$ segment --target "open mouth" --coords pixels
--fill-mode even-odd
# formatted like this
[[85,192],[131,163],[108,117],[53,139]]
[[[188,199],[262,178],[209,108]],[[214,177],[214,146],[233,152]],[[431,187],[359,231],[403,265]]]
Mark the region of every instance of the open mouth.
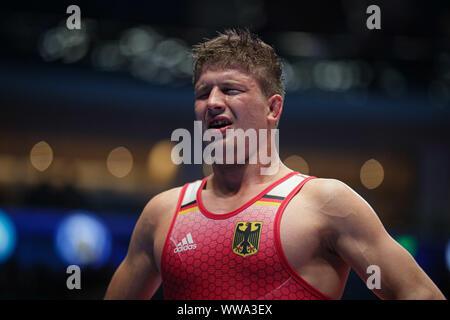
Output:
[[215,119],[209,122],[208,130],[209,129],[222,129],[232,124],[232,123],[229,119],[223,118],[219,118],[221,119]]

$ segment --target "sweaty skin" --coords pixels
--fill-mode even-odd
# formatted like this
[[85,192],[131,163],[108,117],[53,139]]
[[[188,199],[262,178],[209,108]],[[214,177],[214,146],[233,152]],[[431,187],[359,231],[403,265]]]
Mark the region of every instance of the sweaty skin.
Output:
[[[372,290],[379,297],[385,299],[445,299],[441,292],[414,260],[410,254],[390,237],[374,211],[366,201],[344,183],[333,179],[313,179],[308,181],[287,206],[281,220],[280,231],[282,248],[288,261],[301,277],[314,287],[333,299],[341,299],[350,268],[354,269],[364,282],[368,279],[367,267],[377,265],[381,272],[381,288]],[[181,186],[161,193],[149,201],[138,220],[132,235],[127,255],[114,274],[104,299],[149,299],[161,285],[161,253],[177,203]],[[283,100],[280,95],[264,96],[256,80],[250,75],[239,69],[205,69],[199,79],[195,88],[196,93],[195,110],[197,120],[202,120],[206,129],[209,120],[219,115],[229,117],[232,129],[275,129],[282,112]],[[279,161],[278,172],[273,175],[260,175],[262,164],[248,165],[213,165],[213,174],[209,177],[205,188],[202,192],[203,204],[208,210],[217,214],[233,211],[260,193],[273,182],[292,171]],[[228,143],[225,135],[222,143]]]

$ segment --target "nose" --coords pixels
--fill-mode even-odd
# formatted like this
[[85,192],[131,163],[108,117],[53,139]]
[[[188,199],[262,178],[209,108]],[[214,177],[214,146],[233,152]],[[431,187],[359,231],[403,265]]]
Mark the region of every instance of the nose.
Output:
[[207,103],[207,107],[208,111],[212,114],[218,114],[223,112],[225,108],[225,97],[224,95],[218,87],[214,87],[210,92]]

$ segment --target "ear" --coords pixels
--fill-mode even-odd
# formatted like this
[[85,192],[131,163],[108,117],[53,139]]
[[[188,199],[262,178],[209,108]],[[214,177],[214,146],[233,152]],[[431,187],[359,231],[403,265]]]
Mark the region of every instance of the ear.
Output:
[[268,121],[273,122],[277,125],[279,121],[282,112],[283,106],[283,99],[279,94],[275,94],[268,99],[269,109],[269,113],[267,116]]

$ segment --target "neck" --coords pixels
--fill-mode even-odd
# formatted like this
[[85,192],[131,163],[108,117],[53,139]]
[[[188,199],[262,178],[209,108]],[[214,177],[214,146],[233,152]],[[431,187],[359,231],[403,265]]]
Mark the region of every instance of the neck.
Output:
[[[258,139],[255,147],[249,143],[245,145],[246,154],[244,163],[239,165],[236,156],[237,152],[232,153],[236,157],[233,164],[213,164],[213,175],[208,178],[207,189],[212,189],[216,194],[231,195],[239,193],[254,188],[258,185],[268,184],[279,179],[283,176],[292,171],[283,164],[280,159],[277,148],[277,141],[276,130],[270,130],[270,133],[266,135],[258,135]],[[234,137],[231,137],[231,149],[238,144],[233,142]],[[227,151],[226,144],[224,144],[224,155]],[[267,152],[261,154],[259,150],[264,150]]]
[[258,164],[226,165],[213,165],[213,174],[208,179],[207,189],[213,189],[215,193],[226,195],[231,195],[239,193],[239,192],[253,188],[257,185],[262,185],[274,182],[292,171],[288,168],[277,158],[278,164],[274,169],[270,175],[266,174],[261,174],[261,169],[265,167],[269,167],[269,165],[265,166]]

